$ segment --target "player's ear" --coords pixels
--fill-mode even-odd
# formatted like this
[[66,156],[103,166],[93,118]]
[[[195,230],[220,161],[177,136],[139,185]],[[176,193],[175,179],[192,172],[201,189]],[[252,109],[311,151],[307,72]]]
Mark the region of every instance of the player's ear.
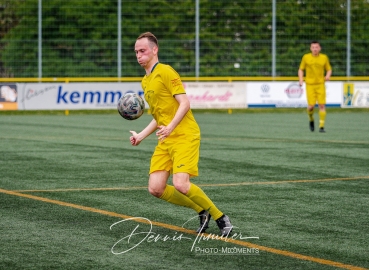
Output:
[[159,51],[158,46],[154,46],[153,48],[153,52],[154,54],[158,54],[158,49]]

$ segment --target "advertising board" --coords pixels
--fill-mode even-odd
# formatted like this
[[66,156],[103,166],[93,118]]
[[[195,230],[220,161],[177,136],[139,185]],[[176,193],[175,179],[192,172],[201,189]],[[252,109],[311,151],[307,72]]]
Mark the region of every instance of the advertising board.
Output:
[[[19,110],[62,110],[85,109],[115,109],[119,99],[124,93],[133,92],[143,96],[143,93],[140,82],[132,83],[22,83],[18,84],[19,94]],[[192,108],[246,108],[246,83],[229,83],[225,82],[221,83],[206,82],[202,83],[192,82],[187,82],[184,86]],[[148,103],[145,107],[148,108]]]
[[350,83],[344,83],[343,88],[343,102],[342,106],[345,107],[369,107],[369,83],[365,82],[352,82]]
[[134,92],[142,95],[141,83],[137,82],[138,83],[22,83],[18,84],[19,93],[19,99],[18,106],[19,110],[62,110],[85,109],[115,109],[117,105],[119,98],[127,92]]
[[[305,83],[301,88],[297,82],[251,82],[247,84],[247,97],[248,107],[307,107]],[[326,105],[332,107],[340,107],[342,102],[342,82],[326,82]]]
[[246,95],[246,82],[187,82],[183,83],[192,108],[247,108]]

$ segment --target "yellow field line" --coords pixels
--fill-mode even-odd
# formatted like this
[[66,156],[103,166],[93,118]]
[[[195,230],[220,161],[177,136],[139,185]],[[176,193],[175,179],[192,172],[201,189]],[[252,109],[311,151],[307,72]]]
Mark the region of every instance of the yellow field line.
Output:
[[[341,181],[345,181],[365,179],[369,179],[369,176],[356,176],[358,177],[340,178],[329,178],[325,179],[307,180],[284,180],[280,181],[258,182],[246,182],[234,183],[212,184],[197,184],[198,186],[205,187],[228,186],[232,186],[255,185],[271,185],[275,184],[296,183],[313,183],[318,182]],[[131,187],[122,187],[100,188],[83,188],[61,189],[39,190],[14,190],[12,191],[19,192],[57,192],[80,191],[98,191],[121,190],[128,190],[143,189],[147,189],[147,186],[135,186]]]
[[131,187],[114,187],[108,188],[110,187],[104,188],[79,188],[63,189],[59,189],[41,190],[14,190],[12,191],[19,192],[25,192],[29,193],[36,192],[59,192],[78,191],[100,191],[119,190],[129,190],[142,189],[146,189],[149,187],[145,186],[135,186]]
[[274,138],[270,139],[266,138],[251,138],[231,137],[227,138],[225,137],[203,137],[202,136],[201,141],[247,141],[268,142],[277,142],[300,143],[298,142],[307,143],[324,143],[353,144],[369,144],[369,141],[349,141],[329,140],[310,140],[290,139],[282,139]]
[[[309,261],[325,265],[334,266],[340,268],[354,270],[368,270],[364,268],[333,261],[304,255],[284,250],[281,250],[264,246],[258,245],[253,243],[237,240],[227,238],[221,239],[218,238],[217,240],[233,243],[242,246],[250,248],[256,248],[267,252],[285,256],[297,259]],[[58,205],[68,207],[114,217],[123,218],[121,219],[133,218],[133,217],[117,213],[80,205],[65,202],[46,198],[2,189],[0,189],[0,193],[21,197]],[[160,227],[193,235],[197,235],[197,233],[191,230],[176,226],[164,223],[156,222],[150,222],[154,225]],[[137,222],[144,223],[148,223],[147,221],[141,220],[136,220]],[[206,237],[207,234],[202,234]]]
[[307,180],[287,180],[279,181],[259,182],[243,182],[239,183],[219,184],[202,184],[198,186],[205,186],[209,187],[214,186],[229,186],[250,185],[271,185],[275,184],[294,183],[310,183],[319,182],[340,181],[346,181],[364,179],[369,179],[369,176],[358,176],[360,177],[340,178],[329,178],[325,179]]
[[31,193],[36,192],[60,192],[79,191],[108,191],[113,190],[111,191],[120,190],[131,190],[146,189],[149,187],[145,186],[133,186],[131,187],[120,187],[100,188],[77,188],[63,189],[37,190],[14,190],[12,191],[19,192]]
[[[329,140],[310,140],[294,139],[262,138],[253,138],[231,137],[228,138],[224,137],[211,137],[203,136],[200,141],[245,141],[268,142],[277,142],[300,143],[326,143],[349,144],[365,144],[363,145],[369,144],[369,141],[351,141]],[[67,138],[70,139],[79,139],[102,140],[106,140],[113,141],[111,140],[121,141],[125,139],[121,137],[112,137],[104,136],[106,137],[96,136],[97,137],[91,136],[83,136],[85,137],[71,135],[67,137],[63,136],[35,136],[37,137],[17,135],[19,136],[1,136],[0,139],[24,139],[31,140],[42,141],[46,139],[55,139],[59,140]],[[145,139],[146,141],[150,140],[151,141],[157,141],[156,137],[152,136]]]

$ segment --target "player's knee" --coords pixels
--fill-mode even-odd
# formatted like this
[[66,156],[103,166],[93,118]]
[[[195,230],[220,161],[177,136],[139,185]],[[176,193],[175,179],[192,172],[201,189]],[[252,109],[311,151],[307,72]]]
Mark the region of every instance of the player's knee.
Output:
[[176,190],[177,190],[183,194],[187,194],[189,192],[190,186],[189,175],[186,173],[178,173],[173,175],[173,184]]
[[180,182],[177,182],[173,183],[176,190],[177,190],[183,194],[187,194],[189,191],[190,185],[187,183]]
[[150,194],[158,198],[160,198],[162,195],[164,191],[161,189],[156,188],[152,187],[149,187],[148,190]]

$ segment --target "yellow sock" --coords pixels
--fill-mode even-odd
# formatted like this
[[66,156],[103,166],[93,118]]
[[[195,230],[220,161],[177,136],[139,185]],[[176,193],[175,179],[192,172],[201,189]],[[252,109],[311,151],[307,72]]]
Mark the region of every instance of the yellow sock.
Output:
[[216,220],[222,216],[223,214],[214,204],[204,192],[203,190],[194,184],[191,183],[190,189],[188,193],[186,194],[189,199],[190,199],[202,208],[210,213],[214,220]]
[[168,185],[166,185],[166,187],[163,193],[160,198],[161,199],[171,203],[174,204],[186,207],[191,208],[197,212],[198,213],[200,213],[203,209],[189,198],[174,188],[174,186]]
[[319,111],[319,116],[320,120],[319,123],[319,127],[322,128],[324,127],[326,115],[326,111]]
[[310,122],[314,121],[314,116],[313,118],[314,110],[309,111],[308,109],[307,111],[309,119]]

